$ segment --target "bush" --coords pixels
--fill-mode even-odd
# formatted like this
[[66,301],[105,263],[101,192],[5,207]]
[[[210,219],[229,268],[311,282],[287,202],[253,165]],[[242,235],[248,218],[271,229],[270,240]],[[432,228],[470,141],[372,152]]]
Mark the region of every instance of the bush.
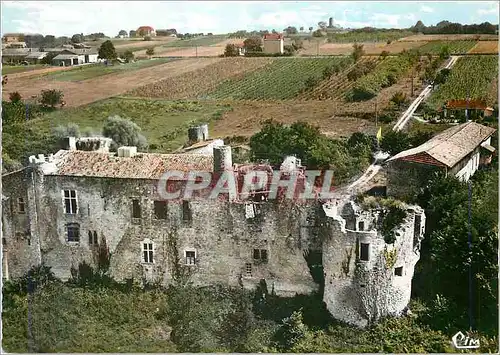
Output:
[[239,56],[239,51],[235,44],[227,44],[225,48],[224,55],[226,57],[234,57]]
[[154,48],[148,48],[146,51],[146,55],[150,56],[154,55],[155,51],[154,53]]
[[61,104],[64,96],[61,90],[51,89],[49,90],[42,90],[41,93],[41,97],[40,101],[43,106],[49,106],[53,108],[55,107],[55,105]]
[[17,92],[11,92],[9,95],[9,100],[13,103],[21,102],[22,98],[20,93],[16,91]]
[[145,36],[143,40],[146,41],[152,41],[152,38],[149,36]]
[[61,125],[54,128],[52,133],[55,138],[59,140],[62,139],[66,137],[80,137],[80,130],[78,125],[74,123],[70,123],[65,126]]
[[103,135],[113,139],[113,150],[121,146],[135,146],[139,149],[143,149],[147,147],[147,142],[145,137],[140,133],[141,129],[138,125],[131,121],[120,117],[121,116],[113,116],[107,118],[104,124],[103,131]]
[[363,47],[363,45],[361,44],[354,43],[353,46],[353,51],[351,55],[355,62],[357,62],[365,53]]

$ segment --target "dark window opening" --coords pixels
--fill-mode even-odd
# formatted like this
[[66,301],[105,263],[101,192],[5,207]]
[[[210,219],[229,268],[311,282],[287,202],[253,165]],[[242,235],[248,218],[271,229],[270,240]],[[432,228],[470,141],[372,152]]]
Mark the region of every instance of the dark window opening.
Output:
[[268,254],[266,249],[254,249],[253,252],[253,259],[257,261],[263,262],[267,262],[268,260]]
[[183,221],[188,222],[190,222],[192,219],[192,212],[190,206],[189,201],[182,201],[182,209]]
[[96,231],[89,231],[88,234],[89,241],[89,245],[96,245],[98,244],[98,240],[97,233]]
[[245,267],[246,276],[252,276],[252,265],[251,263],[247,263],[246,262]]
[[25,203],[23,198],[18,198],[18,213],[22,213],[21,214],[25,213]]
[[77,204],[76,191],[74,190],[64,190],[65,214],[76,214],[77,212]]
[[2,245],[5,246],[7,245],[6,240],[6,238],[2,238]]
[[195,251],[186,251],[185,254],[186,261],[186,265],[195,265],[196,263],[196,255]]
[[395,276],[403,276],[403,267],[398,267],[396,268],[395,269]]
[[132,201],[132,218],[140,219],[141,217],[141,208],[139,200],[135,199],[133,200]]
[[166,201],[154,201],[154,207],[155,219],[167,219],[167,205]]
[[365,243],[361,243],[360,246],[360,260],[364,261],[368,261],[369,259],[369,244]]
[[264,202],[268,200],[268,193],[263,190],[255,190],[257,191],[253,191],[250,196],[250,200],[256,202]]
[[359,224],[359,231],[363,231],[365,230],[365,226],[364,221],[360,221]]
[[79,226],[76,224],[71,224],[67,226],[67,241],[70,242],[78,242],[80,241]]
[[94,244],[96,244],[97,246],[98,242],[98,238],[97,233],[95,230],[93,233]]
[[153,263],[153,244],[151,243],[143,243],[143,262],[148,263]]

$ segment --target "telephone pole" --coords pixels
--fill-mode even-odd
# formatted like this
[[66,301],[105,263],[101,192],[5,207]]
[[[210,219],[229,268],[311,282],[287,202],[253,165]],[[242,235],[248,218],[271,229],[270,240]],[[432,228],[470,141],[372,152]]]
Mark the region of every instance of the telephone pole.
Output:
[[195,45],[196,57],[198,57],[197,45],[196,47]]

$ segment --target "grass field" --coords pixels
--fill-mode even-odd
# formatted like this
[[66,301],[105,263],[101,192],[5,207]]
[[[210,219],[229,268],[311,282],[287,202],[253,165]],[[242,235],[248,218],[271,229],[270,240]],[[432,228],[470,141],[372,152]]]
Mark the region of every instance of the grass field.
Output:
[[420,54],[428,54],[426,53],[435,54],[439,54],[443,47],[448,47],[451,54],[465,54],[475,46],[477,42],[473,40],[459,40],[457,41],[436,41],[430,42],[426,44],[419,48]]
[[187,140],[187,129],[191,124],[203,122],[210,122],[220,118],[223,113],[231,109],[229,105],[208,102],[151,100],[116,97],[80,107],[55,111],[48,113],[41,119],[36,124],[47,133],[59,125],[65,125],[71,122],[77,124],[81,130],[88,130],[94,133],[100,133],[104,121],[107,117],[115,115],[130,119],[141,127],[147,139],[149,144],[153,144],[153,151],[168,152],[181,146]]
[[392,41],[408,36],[409,36],[413,33],[409,31],[394,30],[390,30],[385,32],[377,31],[372,33],[368,32],[355,32],[355,31],[344,33],[328,33],[327,35],[329,43],[342,43],[365,42],[383,42]]
[[128,70],[136,70],[163,64],[176,59],[160,58],[162,59],[143,60],[132,63],[122,64],[118,64],[111,66],[107,66],[103,64],[90,65],[78,67],[70,70],[65,71],[48,73],[45,76],[50,79],[58,81],[81,81],[101,76],[120,72]]
[[461,57],[453,67],[450,74],[445,83],[441,85],[438,89],[434,91],[430,98],[426,101],[430,107],[438,108],[448,100],[455,99],[465,99],[469,96],[472,99],[482,99],[487,100],[492,86],[497,79],[498,73],[498,56],[470,56],[466,57]]
[[298,95],[306,86],[308,80],[321,80],[325,68],[342,63],[349,64],[344,58],[279,58],[267,66],[260,70],[251,73],[247,75],[240,80],[229,80],[223,83],[212,93],[208,95],[208,98],[215,99],[233,99],[256,100],[270,99],[279,100],[290,99]]
[[11,74],[25,72],[40,69],[49,66],[38,64],[36,65],[18,65],[14,66],[2,65],[2,75],[6,75]]
[[190,39],[184,39],[173,41],[160,47],[185,47],[204,46],[208,46],[216,44],[223,41],[227,39],[227,35],[214,35],[212,36],[208,36],[198,37]]

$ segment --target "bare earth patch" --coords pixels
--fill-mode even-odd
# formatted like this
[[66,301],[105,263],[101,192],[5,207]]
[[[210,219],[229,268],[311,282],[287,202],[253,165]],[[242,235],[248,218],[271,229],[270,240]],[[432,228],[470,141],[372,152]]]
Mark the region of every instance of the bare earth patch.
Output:
[[47,78],[25,78],[18,80],[10,81],[3,89],[3,99],[6,100],[10,92],[17,91],[24,97],[30,97],[39,94],[41,90],[48,89],[57,89],[62,91],[64,95],[64,99],[67,107],[74,107],[88,104],[95,101],[123,94],[135,88],[150,84],[160,80],[178,75],[199,69],[221,60],[221,58],[202,58],[198,59],[187,59],[170,62],[165,64],[133,71],[127,71],[95,78],[78,82],[63,82],[51,80]]
[[224,80],[232,78],[237,78],[249,72],[263,67],[272,61],[272,58],[221,58],[221,60],[200,69],[163,80],[138,88],[127,93],[128,96],[171,99],[180,99],[195,98],[203,94],[214,90],[217,85]]
[[467,53],[478,53],[497,54],[498,52],[498,41],[480,41]]
[[13,74],[9,74],[7,75],[9,79],[9,80],[16,79],[25,78],[33,76],[39,76],[47,73],[61,71],[65,70],[74,69],[74,67],[68,67],[59,66],[55,67],[50,67],[37,69],[25,72],[22,72]]
[[400,39],[399,41],[442,41],[465,40],[487,40],[498,41],[498,35],[486,34],[477,35],[475,34],[455,34],[443,35],[414,35]]

